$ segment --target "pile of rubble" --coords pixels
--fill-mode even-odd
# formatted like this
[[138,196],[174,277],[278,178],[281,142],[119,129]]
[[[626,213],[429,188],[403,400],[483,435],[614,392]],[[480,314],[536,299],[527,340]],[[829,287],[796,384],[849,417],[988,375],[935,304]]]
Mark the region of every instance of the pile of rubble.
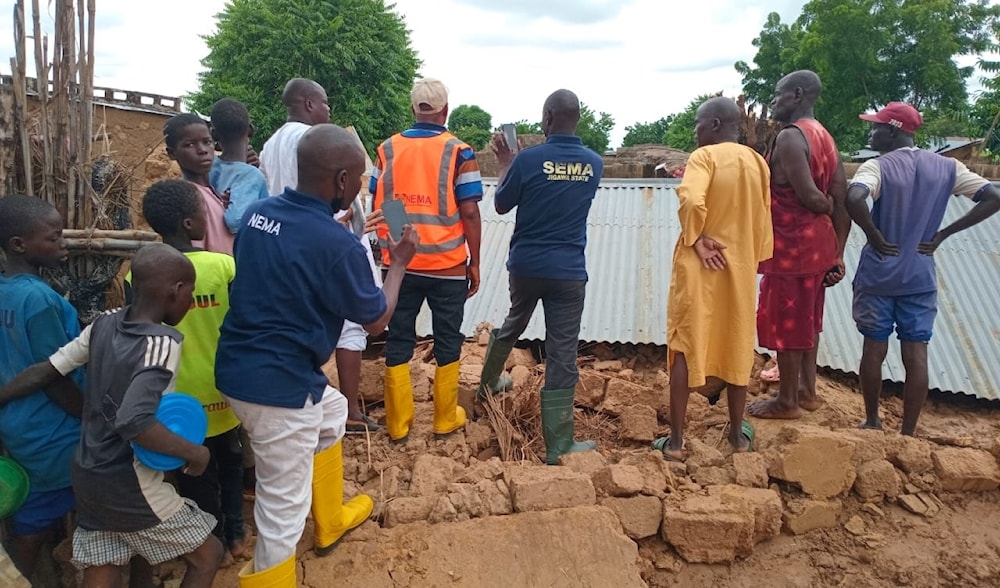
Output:
[[[577,393],[579,429],[590,415],[604,416],[607,430],[599,451],[564,456],[561,466],[540,466],[535,459],[500,461],[497,436],[486,417],[470,422],[464,432],[437,441],[429,434],[431,405],[418,406],[414,431],[403,448],[390,447],[380,438],[353,444],[344,465],[346,478],[379,501],[378,518],[386,529],[415,524],[451,523],[498,516],[596,507],[614,514],[624,535],[638,543],[651,537],[666,543],[686,562],[730,562],[750,555],[757,545],[784,532],[796,535],[841,525],[863,545],[884,541],[870,525],[892,505],[932,518],[942,506],[941,493],[993,491],[1000,487],[1000,437],[994,442],[993,452],[973,447],[955,447],[891,433],[853,429],[838,430],[799,423],[760,423],[755,453],[729,454],[722,427],[726,421],[725,398],[713,408],[704,396],[692,395],[689,415],[692,430],[685,463],[665,461],[659,452],[649,449],[648,442],[664,432],[669,403],[666,374],[660,369],[632,369],[637,364],[652,364],[661,351],[653,348],[625,360],[585,358]],[[528,350],[516,350],[507,364],[517,384],[504,407],[514,407],[519,396],[536,392],[542,370]],[[463,401],[470,415],[484,415],[484,407],[471,403],[484,347],[470,342],[463,353]],[[418,353],[411,370],[418,403],[429,403],[433,367]],[[366,364],[364,397],[377,401],[381,363],[369,360]],[[531,431],[523,430],[521,452],[540,451]]]

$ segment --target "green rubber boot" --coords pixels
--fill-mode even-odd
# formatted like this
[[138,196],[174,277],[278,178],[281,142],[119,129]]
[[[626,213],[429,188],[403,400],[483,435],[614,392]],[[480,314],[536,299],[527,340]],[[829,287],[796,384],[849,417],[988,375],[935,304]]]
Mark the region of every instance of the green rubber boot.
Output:
[[574,429],[573,411],[574,407],[574,388],[555,390],[541,390],[541,414],[543,434],[546,447],[546,462],[550,465],[557,465],[561,455],[568,453],[595,450],[597,446],[596,442],[589,440],[577,442],[573,441]]
[[513,347],[513,343],[508,343],[495,338],[499,330],[495,329],[491,332],[477,393],[480,400],[484,399],[487,395],[509,391],[513,384],[511,377],[503,373],[504,365]]

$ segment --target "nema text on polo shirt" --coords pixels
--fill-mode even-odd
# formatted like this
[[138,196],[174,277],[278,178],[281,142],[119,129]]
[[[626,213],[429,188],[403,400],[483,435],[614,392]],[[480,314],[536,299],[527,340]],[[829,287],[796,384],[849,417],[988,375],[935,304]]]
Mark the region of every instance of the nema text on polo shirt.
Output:
[[269,234],[276,235],[280,235],[281,221],[275,221],[257,213],[253,213],[250,217],[247,224],[250,227],[264,232]]

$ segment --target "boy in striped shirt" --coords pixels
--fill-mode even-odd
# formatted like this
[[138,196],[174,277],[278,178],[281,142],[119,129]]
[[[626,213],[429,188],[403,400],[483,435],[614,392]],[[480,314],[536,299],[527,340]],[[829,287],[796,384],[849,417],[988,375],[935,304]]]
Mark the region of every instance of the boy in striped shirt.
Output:
[[132,442],[156,452],[179,457],[185,461],[184,474],[201,475],[211,458],[206,447],[186,441],[166,428],[155,416],[163,394],[173,392],[183,336],[173,326],[181,321],[193,303],[195,268],[183,254],[166,244],[153,244],[140,249],[132,263],[134,302],[123,309],[102,314],[77,337],[55,352],[48,360],[27,368],[0,390],[0,397],[16,396],[27,390],[43,389],[83,365],[88,365],[88,379],[83,401],[82,439],[72,465],[72,482],[76,500],[78,526],[73,535],[73,564],[84,570],[84,586],[118,585],[122,567],[137,554],[153,565],[180,557],[188,564],[184,586],[210,587],[223,555],[222,544],[212,533],[216,518],[200,510],[193,501],[182,498],[164,478],[164,473],[147,468],[134,457]]

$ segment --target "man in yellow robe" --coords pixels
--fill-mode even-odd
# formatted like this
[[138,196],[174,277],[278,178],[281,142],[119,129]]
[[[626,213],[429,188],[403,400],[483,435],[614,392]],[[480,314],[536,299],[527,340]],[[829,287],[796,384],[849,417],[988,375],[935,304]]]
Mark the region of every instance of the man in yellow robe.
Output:
[[771,257],[773,245],[768,164],[752,149],[737,143],[741,111],[732,99],[717,97],[704,102],[697,111],[695,133],[699,148],[691,155],[678,191],[681,235],[675,248],[668,305],[667,343],[669,351],[671,436],[653,442],[667,459],[683,459],[683,427],[690,388],[703,386],[710,375],[726,381],[730,423],[729,439],[735,451],[752,450],[753,429],[743,418],[748,384],[752,368],[755,333],[756,270],[759,262]]

